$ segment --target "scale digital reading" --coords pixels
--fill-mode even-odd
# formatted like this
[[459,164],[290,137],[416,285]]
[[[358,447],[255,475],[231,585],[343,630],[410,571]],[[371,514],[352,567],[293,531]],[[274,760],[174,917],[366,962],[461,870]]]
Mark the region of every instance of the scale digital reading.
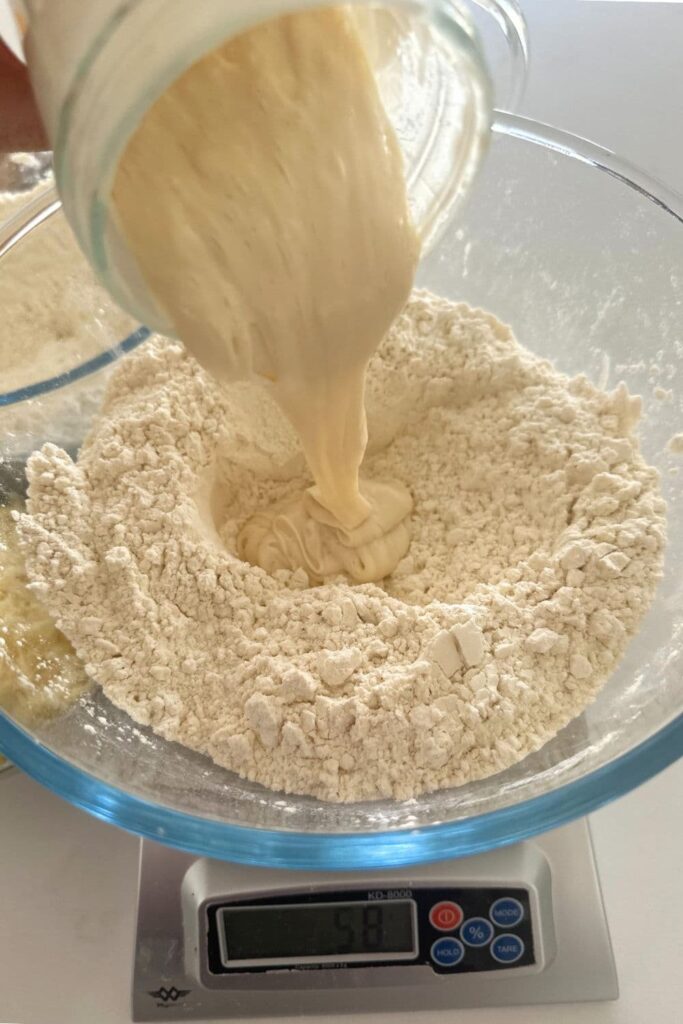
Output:
[[416,904],[414,900],[386,900],[371,902],[317,902],[238,907],[223,907],[216,910],[210,925],[218,934],[221,965],[224,969],[337,961],[341,956],[348,962],[373,962],[377,960],[413,960],[417,954]]

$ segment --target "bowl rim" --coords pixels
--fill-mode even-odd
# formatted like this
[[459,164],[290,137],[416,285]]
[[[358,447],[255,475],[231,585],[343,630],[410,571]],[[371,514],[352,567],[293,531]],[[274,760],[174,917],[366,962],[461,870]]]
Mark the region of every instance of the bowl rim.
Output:
[[[507,845],[560,826],[601,807],[639,785],[683,756],[683,713],[648,738],[586,776],[568,782],[548,792],[513,805],[463,819],[383,831],[351,833],[340,832],[310,833],[232,824],[179,811],[123,791],[62,759],[0,710],[0,750],[31,777],[75,805],[130,832],[199,855],[259,866],[322,870],[356,870],[402,866],[474,854]],[[493,132],[536,145],[592,166],[644,197],[683,224],[683,197],[605,148],[567,132],[517,115],[498,113]],[[60,377],[31,387],[52,390],[90,374],[119,358],[150,335],[143,326],[119,344]],[[52,195],[50,213],[32,213],[31,226],[60,208]],[[20,224],[19,238],[31,230],[25,217],[18,216],[11,223]],[[0,255],[7,250],[0,232]],[[32,391],[31,398],[43,391]]]
[[311,833],[236,825],[175,810],[120,790],[62,759],[0,712],[0,749],[18,768],[68,802],[131,833],[198,855],[254,866],[316,870],[362,870],[404,866],[473,855],[523,840],[559,827],[596,810],[623,795],[675,762],[683,753],[683,715],[679,716],[647,740],[590,774],[526,801],[473,817],[421,827],[362,833],[327,832]]

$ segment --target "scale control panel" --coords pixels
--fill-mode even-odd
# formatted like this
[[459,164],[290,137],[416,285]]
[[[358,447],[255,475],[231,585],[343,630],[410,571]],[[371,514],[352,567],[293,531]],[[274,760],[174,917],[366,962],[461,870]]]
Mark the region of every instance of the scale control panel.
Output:
[[210,903],[204,907],[208,972],[214,976],[304,970],[427,966],[437,974],[502,971],[537,965],[530,890],[520,887],[412,887],[348,889],[308,892]]

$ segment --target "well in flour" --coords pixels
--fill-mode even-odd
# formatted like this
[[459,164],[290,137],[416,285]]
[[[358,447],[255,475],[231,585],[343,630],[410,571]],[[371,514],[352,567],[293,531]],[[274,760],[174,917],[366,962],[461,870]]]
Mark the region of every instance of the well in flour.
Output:
[[520,346],[508,328],[486,313],[416,292],[370,365],[367,393],[370,444],[363,470],[370,479],[392,479],[409,488],[415,501],[410,551],[384,583],[353,586],[338,576],[312,588],[303,570],[270,574],[236,557],[238,531],[253,512],[298,491],[310,481],[291,433],[275,408],[259,400],[247,385],[221,388],[176,344],[157,340],[124,361],[109,386],[101,417],[75,462],[51,444],[30,458],[28,511],[16,520],[32,586],[111,700],[160,734],[207,754],[220,764],[274,789],[345,801],[382,797],[402,798],[491,775],[541,746],[592,700],[618,660],[652,598],[661,569],[665,520],[657,473],[642,460],[634,433],[641,405],[623,386],[607,395],[580,376],[570,380]]

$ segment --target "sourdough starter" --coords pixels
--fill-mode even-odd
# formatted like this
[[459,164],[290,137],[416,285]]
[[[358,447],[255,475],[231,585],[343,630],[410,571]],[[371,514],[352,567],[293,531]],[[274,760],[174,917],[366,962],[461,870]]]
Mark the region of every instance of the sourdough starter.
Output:
[[316,485],[265,511],[243,529],[239,547],[244,558],[269,570],[302,565],[313,579],[341,570],[361,582],[386,576],[408,548],[411,494],[391,481],[358,482],[367,436],[363,391],[368,361],[409,295],[420,247],[408,213],[400,148],[384,110],[351,14],[342,8],[317,10],[272,20],[227,43],[195,64],[150,109],[123,156],[113,191],[124,232],[147,282],[191,353],[219,379],[257,379],[267,387],[296,429]]

